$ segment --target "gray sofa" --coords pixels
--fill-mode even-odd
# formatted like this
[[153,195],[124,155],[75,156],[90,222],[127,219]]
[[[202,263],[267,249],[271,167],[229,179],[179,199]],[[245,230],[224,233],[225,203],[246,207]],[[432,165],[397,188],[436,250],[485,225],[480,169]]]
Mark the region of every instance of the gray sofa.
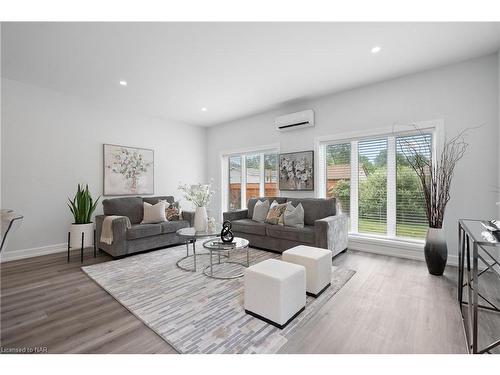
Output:
[[274,199],[279,203],[290,201],[295,206],[301,203],[304,209],[304,228],[298,228],[257,222],[252,220],[253,212],[257,199],[249,199],[246,210],[231,211],[223,213],[223,218],[232,222],[232,230],[234,235],[249,240],[251,246],[278,252],[282,252],[290,248],[301,244],[323,248],[332,250],[333,257],[347,248],[348,220],[346,214],[336,214],[336,199],[306,198],[266,197],[267,198],[257,198],[262,201],[267,199],[272,203]]
[[[174,197],[170,196],[160,196],[156,197],[126,197],[102,200],[104,215],[98,215],[95,217],[96,227],[96,241],[98,248],[115,257],[118,257],[142,251],[165,247],[171,245],[181,243],[181,239],[177,236],[176,231],[181,228],[193,226],[194,222],[194,212],[182,211],[183,220],[177,221],[171,221],[154,224],[140,224],[143,218],[143,201],[152,204],[156,203],[161,199],[166,200],[170,203],[174,203]],[[127,222],[125,218],[118,218],[113,221],[113,242],[110,246],[100,241],[102,225],[104,219],[106,215],[114,215],[125,216],[129,218],[131,224],[131,228],[127,228]]]

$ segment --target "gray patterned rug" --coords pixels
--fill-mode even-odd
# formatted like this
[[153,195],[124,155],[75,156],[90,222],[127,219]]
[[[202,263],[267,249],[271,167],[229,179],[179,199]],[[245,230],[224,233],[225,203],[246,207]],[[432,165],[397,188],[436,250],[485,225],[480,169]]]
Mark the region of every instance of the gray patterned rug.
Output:
[[[243,306],[243,278],[228,280],[218,280],[206,277],[201,271],[195,273],[183,271],[176,267],[175,262],[185,255],[185,245],[111,261],[81,268],[85,273],[180,353],[276,353],[298,329],[314,316],[323,305],[354,275],[355,271],[333,267],[332,284],[318,299],[307,297],[306,309],[283,330],[277,328],[249,315],[245,314]],[[270,258],[279,258],[279,255],[255,249],[250,249],[251,265]],[[198,260],[198,266],[208,264],[208,256],[200,256]],[[231,260],[245,257],[243,253],[231,255]],[[189,259],[182,265],[188,267]]]

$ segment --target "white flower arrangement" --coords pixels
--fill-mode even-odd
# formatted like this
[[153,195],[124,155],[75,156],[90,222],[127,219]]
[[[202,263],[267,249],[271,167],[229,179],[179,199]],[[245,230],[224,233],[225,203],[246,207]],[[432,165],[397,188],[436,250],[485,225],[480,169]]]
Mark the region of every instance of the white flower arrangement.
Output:
[[203,184],[199,183],[194,185],[183,184],[185,185],[179,184],[178,189],[182,191],[186,200],[193,203],[196,207],[207,207],[211,201],[212,197],[214,196],[215,192],[212,188],[212,180],[209,184]]

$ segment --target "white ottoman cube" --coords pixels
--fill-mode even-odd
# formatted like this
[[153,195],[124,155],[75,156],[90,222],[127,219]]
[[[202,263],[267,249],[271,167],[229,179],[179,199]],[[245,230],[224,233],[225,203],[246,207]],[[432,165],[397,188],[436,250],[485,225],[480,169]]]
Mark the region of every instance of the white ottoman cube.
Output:
[[273,259],[269,259],[245,269],[244,280],[244,304],[245,312],[282,329],[295,318],[298,314],[304,310],[306,299],[306,272],[304,267],[302,266]]
[[283,252],[282,257],[283,261],[292,263],[304,266],[306,270],[306,288],[307,294],[312,296],[317,297],[330,286],[332,274],[332,253],[330,250],[309,246],[299,245]]

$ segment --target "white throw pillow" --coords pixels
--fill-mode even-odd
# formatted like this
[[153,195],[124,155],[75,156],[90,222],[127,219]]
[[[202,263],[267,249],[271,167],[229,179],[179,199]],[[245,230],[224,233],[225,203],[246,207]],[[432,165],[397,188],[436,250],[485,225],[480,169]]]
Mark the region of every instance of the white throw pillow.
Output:
[[295,208],[289,201],[286,208],[284,215],[284,225],[293,227],[302,228],[304,227],[304,210],[302,205],[300,202]]
[[267,216],[270,206],[269,200],[262,201],[258,200],[255,205],[254,207],[252,219],[254,221],[264,223]]
[[149,224],[163,222],[167,221],[165,213],[166,207],[166,201],[160,201],[154,205],[152,205],[146,202],[143,202],[143,207],[144,211],[143,218],[141,224]]

